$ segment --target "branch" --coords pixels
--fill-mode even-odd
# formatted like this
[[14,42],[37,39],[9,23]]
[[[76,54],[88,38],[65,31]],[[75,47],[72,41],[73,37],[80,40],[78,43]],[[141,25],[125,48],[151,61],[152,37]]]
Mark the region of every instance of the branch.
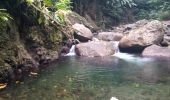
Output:
[[[71,28],[71,29],[74,29],[72,27],[69,27],[59,23],[59,22],[57,22],[57,21],[53,20],[53,18],[49,15],[47,13],[43,12],[41,9],[35,6],[34,4],[31,3],[29,4],[33,7],[38,11],[44,14],[46,16],[49,18],[49,20],[51,20],[50,22],[51,22],[52,25],[53,25],[59,29],[67,38],[72,39],[73,37],[66,33],[65,31],[63,31],[63,27],[66,27],[66,28]],[[58,26],[61,26],[62,29],[60,29],[58,28]],[[52,23],[55,22],[56,24]],[[56,24],[58,24],[56,25]]]

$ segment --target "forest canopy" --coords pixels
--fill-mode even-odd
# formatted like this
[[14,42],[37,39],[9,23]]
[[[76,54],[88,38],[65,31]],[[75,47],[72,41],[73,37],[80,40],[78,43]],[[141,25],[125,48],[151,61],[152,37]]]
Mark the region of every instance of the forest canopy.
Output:
[[[125,13],[126,14],[127,12],[131,12],[131,15],[134,16],[135,19],[153,19],[166,20],[170,19],[170,1],[168,0],[100,0],[95,2],[97,2],[100,4],[100,8],[110,16],[114,16],[112,17],[118,20],[122,20]],[[16,3],[14,4],[18,4],[24,2],[33,3],[38,7],[48,7],[48,10],[52,12],[56,11],[57,10],[69,10],[74,9],[75,5],[71,5],[74,3],[80,3],[83,5],[88,5],[88,3],[94,1],[94,0],[91,1],[87,0],[17,0],[15,1]],[[14,1],[9,0],[9,1],[4,0],[0,1],[2,2],[0,6],[0,20],[3,20],[9,18],[9,14],[5,13],[10,11],[5,11],[6,9],[9,10],[11,10],[2,4],[8,5],[9,2],[9,4]],[[38,5],[40,6],[37,6]]]

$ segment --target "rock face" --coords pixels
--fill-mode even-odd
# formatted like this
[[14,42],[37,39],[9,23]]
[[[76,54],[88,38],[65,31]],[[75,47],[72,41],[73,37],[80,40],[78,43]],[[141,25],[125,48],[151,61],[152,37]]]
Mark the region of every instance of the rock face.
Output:
[[163,21],[164,28],[165,32],[164,39],[168,44],[169,46],[170,44],[170,21]]
[[114,32],[102,32],[100,33],[99,33],[97,37],[99,40],[108,41],[119,41],[123,36],[123,34]]
[[125,52],[142,52],[144,48],[150,45],[155,44],[159,44],[163,41],[164,33],[165,33],[163,27],[162,23],[156,20],[155,20],[153,21],[152,21],[143,26],[136,29],[132,30],[126,35],[121,39],[119,45],[120,51]]
[[63,15],[65,20],[66,24],[71,26],[72,25],[76,24],[77,23],[82,24],[89,28],[90,30],[94,30],[94,31],[99,29],[100,28],[96,26],[96,24],[92,21],[87,21],[86,19],[75,12],[71,11],[60,10],[57,12],[59,15]]
[[[50,27],[50,31],[49,29],[48,31],[49,27],[45,30],[42,32],[43,29],[37,26],[35,26],[27,27],[27,29],[25,33],[19,33],[17,29],[18,29],[18,26],[14,24],[16,23],[10,22],[10,26],[7,22],[6,26],[1,26],[0,24],[0,32],[2,32],[0,36],[0,82],[8,82],[10,78],[10,80],[19,80],[21,79],[23,75],[28,74],[31,72],[37,72],[40,67],[45,64],[49,64],[49,63],[58,59],[59,57],[58,53],[59,51],[60,46],[59,44],[62,40],[62,34],[58,31],[56,31],[54,27]],[[50,34],[45,34],[48,33]]]
[[170,21],[164,21],[161,23],[163,23],[165,31],[165,34],[168,36],[170,36]]
[[143,56],[156,57],[161,57],[170,58],[170,48],[166,47],[162,47],[155,45],[151,45],[153,46],[150,46],[146,48],[145,49],[142,54]]
[[92,42],[83,43],[76,45],[76,54],[80,56],[93,57],[100,57],[113,55],[115,53],[115,49],[114,44],[113,42],[96,41],[90,41]]
[[93,35],[91,31],[89,30],[91,29],[89,29],[82,24],[79,24],[77,23],[72,26],[76,31],[75,35],[74,36],[75,38],[82,42],[87,42],[87,41],[92,39]]

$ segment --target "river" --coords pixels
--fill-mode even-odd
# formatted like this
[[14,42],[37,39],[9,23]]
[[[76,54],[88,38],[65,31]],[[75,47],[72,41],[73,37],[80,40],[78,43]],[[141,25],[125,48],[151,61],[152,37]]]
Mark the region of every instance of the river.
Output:
[[73,56],[69,57],[67,56],[60,59],[57,64],[54,64],[40,71],[37,76],[31,76],[26,78],[21,82],[17,84],[12,84],[5,89],[0,91],[0,100],[60,100],[110,100],[111,97],[115,97],[120,100],[170,100],[170,60],[150,59],[139,57],[136,59],[123,59],[118,57],[112,56],[113,57],[90,58]]

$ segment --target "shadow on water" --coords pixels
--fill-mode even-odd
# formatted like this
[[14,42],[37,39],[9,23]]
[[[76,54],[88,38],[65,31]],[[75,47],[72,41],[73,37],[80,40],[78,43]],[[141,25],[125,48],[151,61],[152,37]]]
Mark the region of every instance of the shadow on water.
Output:
[[71,57],[64,57],[60,60],[58,64],[52,65],[49,69],[45,69],[40,72],[37,76],[33,78],[31,77],[27,79],[22,83],[9,86],[6,90],[0,92],[0,98],[6,100],[110,100],[111,97],[115,97],[121,100],[170,100],[170,62],[166,60],[151,59],[138,57],[133,56],[131,60],[118,57],[114,57],[92,58],[85,58],[73,56]]

